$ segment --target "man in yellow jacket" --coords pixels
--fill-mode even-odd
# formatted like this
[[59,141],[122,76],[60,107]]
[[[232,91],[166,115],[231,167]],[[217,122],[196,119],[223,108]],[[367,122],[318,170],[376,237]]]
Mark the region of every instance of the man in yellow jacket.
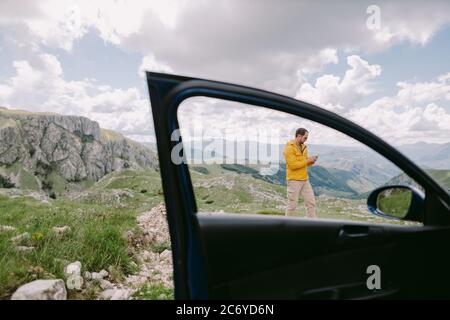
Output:
[[284,155],[286,163],[286,170],[287,190],[288,202],[286,210],[286,215],[291,216],[295,215],[295,211],[297,206],[299,194],[303,197],[306,209],[306,214],[308,218],[316,218],[316,205],[314,193],[308,177],[308,166],[313,166],[318,157],[316,156],[308,157],[308,151],[305,143],[308,138],[308,131],[303,128],[296,129],[295,139],[287,142],[284,151]]

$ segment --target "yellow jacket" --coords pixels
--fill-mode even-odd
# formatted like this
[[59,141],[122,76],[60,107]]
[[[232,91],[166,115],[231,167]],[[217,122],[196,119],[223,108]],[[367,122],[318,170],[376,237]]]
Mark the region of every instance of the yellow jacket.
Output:
[[287,142],[284,151],[284,155],[286,163],[286,180],[307,180],[308,178],[307,164],[308,152],[306,145],[303,144],[300,146],[303,150],[303,154],[297,145],[296,145],[294,140],[292,140]]

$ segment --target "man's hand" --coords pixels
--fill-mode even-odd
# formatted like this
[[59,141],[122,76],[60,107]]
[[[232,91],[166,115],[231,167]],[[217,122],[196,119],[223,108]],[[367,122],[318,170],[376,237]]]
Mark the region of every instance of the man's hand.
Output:
[[307,158],[307,164],[309,165],[313,165],[317,159],[319,157],[315,156],[314,156]]

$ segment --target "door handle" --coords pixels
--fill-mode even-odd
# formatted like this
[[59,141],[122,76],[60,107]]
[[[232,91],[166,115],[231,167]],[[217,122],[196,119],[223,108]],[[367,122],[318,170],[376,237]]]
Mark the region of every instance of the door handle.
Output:
[[370,235],[370,233],[366,232],[352,233],[352,232],[350,233],[344,230],[340,230],[339,235],[340,238],[362,238],[366,237]]
[[338,239],[342,241],[350,240],[363,239],[368,237],[372,234],[370,228],[365,226],[344,226],[339,230]]

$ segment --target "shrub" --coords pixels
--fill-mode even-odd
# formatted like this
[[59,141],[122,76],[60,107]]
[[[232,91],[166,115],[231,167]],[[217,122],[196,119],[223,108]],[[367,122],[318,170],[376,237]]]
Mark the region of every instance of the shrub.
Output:
[[11,182],[9,177],[5,177],[1,175],[0,176],[0,188],[14,188],[15,186],[15,184]]
[[174,298],[174,290],[170,288],[165,287],[161,284],[157,284],[149,283],[144,285],[134,294],[133,295],[133,299],[148,300],[173,300]]
[[95,140],[94,139],[93,135],[87,135],[78,130],[77,129],[74,133],[78,136],[83,144],[90,143],[91,143]]
[[48,191],[52,190],[53,184],[51,180],[43,180],[42,183],[42,190],[47,191]]
[[191,170],[193,170],[200,173],[205,174],[209,174],[209,172],[207,168],[198,166],[199,167],[195,166],[191,168],[193,169]]

